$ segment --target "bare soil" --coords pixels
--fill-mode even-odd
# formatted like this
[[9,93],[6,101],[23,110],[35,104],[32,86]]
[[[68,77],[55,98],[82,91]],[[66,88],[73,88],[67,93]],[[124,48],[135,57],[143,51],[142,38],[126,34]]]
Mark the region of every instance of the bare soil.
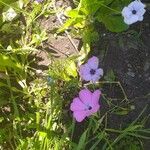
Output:
[[[128,114],[124,116],[116,115],[112,114],[110,117],[109,122],[111,128],[119,128],[125,125],[129,124],[136,119],[142,110],[147,106],[146,112],[142,115],[141,119],[142,119],[150,114],[150,17],[149,13],[147,13],[143,22],[132,25],[127,32],[116,34],[108,32],[103,26],[96,24],[96,28],[98,31],[100,36],[100,40],[95,43],[93,47],[92,55],[98,56],[101,61],[100,65],[104,68],[106,74],[111,68],[116,76],[116,81],[120,81],[129,100],[131,104],[135,106],[135,109]],[[116,86],[109,88],[106,85],[103,92],[107,93],[109,96],[114,98],[120,96],[120,90],[116,91]],[[148,140],[145,145],[145,150],[149,150],[150,143]],[[146,124],[146,128],[150,128],[150,118]]]

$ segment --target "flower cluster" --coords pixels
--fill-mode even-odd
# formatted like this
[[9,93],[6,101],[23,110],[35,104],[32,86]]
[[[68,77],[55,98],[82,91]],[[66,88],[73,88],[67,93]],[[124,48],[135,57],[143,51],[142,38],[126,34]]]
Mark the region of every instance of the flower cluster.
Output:
[[[70,110],[73,111],[73,117],[79,122],[83,121],[86,117],[88,117],[94,113],[96,113],[100,108],[99,100],[101,93],[101,91],[100,90],[96,90],[93,92],[87,89],[82,89],[79,93],[79,97],[74,98],[72,104],[71,102]],[[103,75],[103,69],[99,68],[98,69],[99,62],[98,58],[94,56],[88,60],[85,64],[80,66],[79,71],[80,76],[82,80],[88,81],[92,81],[90,82],[94,83],[100,79]]]
[[[73,99],[73,102],[71,103],[70,110],[73,111],[73,115],[76,120],[76,121],[80,122],[84,120],[87,116],[88,117],[94,113],[96,113],[100,108],[99,100],[101,93],[100,89],[93,92],[92,92],[87,89],[83,89],[79,92],[79,96]],[[82,80],[92,82],[90,83],[94,83],[98,81],[103,75],[103,69],[99,68],[99,61],[97,57],[93,56],[84,64],[80,66],[79,70],[79,74]],[[143,15],[146,13],[145,6],[140,0],[136,0],[132,2],[128,5],[129,6],[123,8],[122,13],[123,18],[124,16],[124,22],[129,25],[134,23],[138,21],[142,21],[143,19]]]

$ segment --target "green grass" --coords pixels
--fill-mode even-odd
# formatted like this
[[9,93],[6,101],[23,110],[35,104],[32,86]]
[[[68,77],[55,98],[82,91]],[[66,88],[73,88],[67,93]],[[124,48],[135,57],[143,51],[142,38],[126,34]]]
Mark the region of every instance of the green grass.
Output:
[[[100,82],[94,86],[91,84],[83,85],[78,76],[77,67],[77,62],[81,64],[87,56],[87,53],[90,49],[90,45],[93,41],[93,38],[97,37],[97,34],[94,30],[93,26],[91,24],[87,29],[84,23],[85,35],[80,35],[83,39],[84,45],[80,53],[79,53],[64,59],[55,59],[49,53],[51,62],[48,69],[38,77],[32,65],[32,61],[29,58],[32,54],[38,52],[40,47],[42,47],[44,42],[48,37],[48,33],[40,27],[39,19],[46,18],[51,15],[57,15],[57,10],[53,6],[55,1],[47,0],[40,4],[33,3],[27,0],[23,1],[23,7],[21,4],[21,0],[18,1],[0,0],[1,14],[11,7],[16,11],[17,17],[10,22],[4,21],[0,18],[0,31],[1,35],[0,40],[0,118],[0,149],[5,150],[88,150],[118,150],[116,149],[132,150],[143,149],[142,139],[149,140],[150,129],[144,127],[146,122],[149,118],[148,116],[142,119],[143,115],[147,108],[145,107],[136,119],[128,125],[125,122],[124,126],[119,129],[108,128],[108,118],[112,115],[116,114],[119,116],[127,115],[131,111],[130,107],[131,105],[123,88],[120,82],[115,80],[115,76],[112,71],[105,77],[105,81]],[[96,88],[103,88],[104,84],[113,85],[119,85],[119,88],[123,97],[121,101],[116,105],[113,100],[105,94],[103,94],[101,100],[105,105],[109,107],[109,111],[103,108],[104,112],[99,112],[87,119],[82,123],[78,125],[72,117],[72,115],[69,109],[71,101],[77,94],[80,88],[87,87],[92,90]],[[58,29],[57,35],[59,31],[66,31],[66,25],[65,27]],[[76,0],[75,4],[79,4],[78,9],[78,13],[80,10],[80,4]],[[81,17],[82,21],[88,21],[85,17]],[[76,24],[77,18],[73,16]],[[86,51],[82,50],[86,47]],[[72,23],[68,27],[73,25]],[[80,32],[80,29],[76,29]]]

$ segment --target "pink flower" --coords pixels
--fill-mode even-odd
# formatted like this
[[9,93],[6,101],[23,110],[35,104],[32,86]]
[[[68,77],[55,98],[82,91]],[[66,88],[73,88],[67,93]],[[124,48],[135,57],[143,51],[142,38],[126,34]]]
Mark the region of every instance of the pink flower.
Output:
[[72,104],[71,102],[70,110],[73,111],[73,116],[76,120],[76,121],[80,122],[84,120],[87,117],[98,111],[100,107],[99,100],[101,93],[101,91],[99,90],[94,91],[93,93],[87,89],[84,89],[79,92],[79,97],[74,98]]
[[82,79],[86,81],[90,81],[95,82],[99,80],[103,75],[103,69],[99,68],[98,67],[99,63],[99,59],[96,57],[94,56],[90,58],[86,64],[80,66],[80,70],[79,73]]

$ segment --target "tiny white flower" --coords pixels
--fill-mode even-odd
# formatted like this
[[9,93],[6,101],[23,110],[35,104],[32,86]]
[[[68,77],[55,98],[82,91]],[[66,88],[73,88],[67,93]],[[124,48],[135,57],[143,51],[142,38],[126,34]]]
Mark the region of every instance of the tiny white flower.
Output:
[[17,14],[13,8],[9,8],[6,12],[3,13],[3,20],[6,21],[12,21],[17,15]]
[[144,8],[145,8],[145,5],[139,0],[135,0],[135,1],[130,3],[127,7],[124,7],[122,11],[122,15],[124,18],[124,22],[129,25],[134,23],[138,21],[142,21],[143,20],[143,16],[146,11]]

